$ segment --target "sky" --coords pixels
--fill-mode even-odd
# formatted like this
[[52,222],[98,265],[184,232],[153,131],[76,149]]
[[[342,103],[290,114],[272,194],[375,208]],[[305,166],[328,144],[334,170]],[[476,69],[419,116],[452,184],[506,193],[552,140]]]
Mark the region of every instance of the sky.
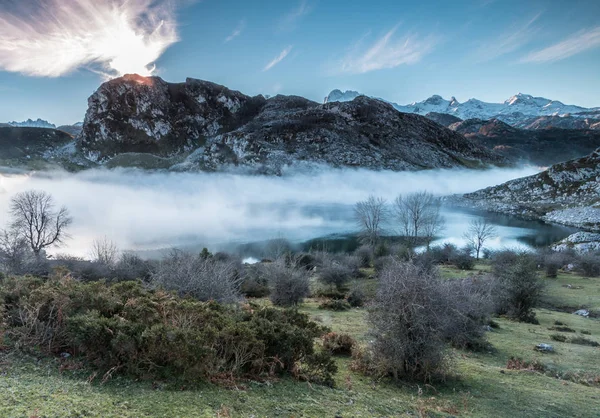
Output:
[[520,92],[587,107],[600,107],[600,0],[410,0],[106,0],[0,0],[0,122],[42,118],[58,125],[83,121],[89,96],[106,80],[130,72],[159,76],[170,82],[180,82],[189,77],[212,81],[249,95],[297,94],[319,102],[333,89],[351,89],[401,104],[421,101],[434,94],[456,98],[462,102],[472,98],[499,103]]

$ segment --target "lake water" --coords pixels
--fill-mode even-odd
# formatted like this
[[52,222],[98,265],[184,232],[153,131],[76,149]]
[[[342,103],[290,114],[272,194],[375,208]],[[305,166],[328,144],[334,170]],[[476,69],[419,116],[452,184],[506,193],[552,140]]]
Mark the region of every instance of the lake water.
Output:
[[[473,191],[537,172],[534,168],[496,169],[484,171],[454,170],[433,170],[418,172],[397,172],[344,169],[335,170],[327,169],[298,173],[290,172],[281,177],[249,176],[238,174],[146,172],[135,170],[92,170],[74,174],[60,172],[48,173],[0,173],[0,228],[7,224],[10,198],[20,191],[31,189],[45,190],[53,195],[57,203],[68,207],[74,219],[70,232],[71,238],[65,247],[54,251],[87,256],[93,240],[105,236],[118,244],[120,248],[150,253],[167,248],[208,246],[212,251],[234,244],[262,241],[282,237],[297,243],[333,234],[346,234],[355,232],[353,205],[371,194],[392,200],[399,194],[427,190],[439,196]],[[443,241],[464,245],[462,236],[470,221],[479,216],[484,216],[497,226],[499,236],[489,243],[491,248],[540,246],[549,244],[570,235],[572,229],[498,215],[444,207],[446,222]],[[389,224],[389,234],[395,234],[394,226]]]

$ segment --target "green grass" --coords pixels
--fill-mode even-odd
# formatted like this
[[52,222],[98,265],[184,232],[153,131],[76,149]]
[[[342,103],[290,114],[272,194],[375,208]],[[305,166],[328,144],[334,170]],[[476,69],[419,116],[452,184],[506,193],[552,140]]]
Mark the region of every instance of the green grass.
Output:
[[[549,330],[557,320],[578,331],[567,336],[583,336],[582,329],[590,333],[584,337],[600,342],[600,320],[581,318],[570,313],[547,309],[552,306],[600,306],[600,279],[587,279],[573,274],[561,273],[557,279],[545,279],[548,284],[544,300],[546,308],[536,310],[540,325],[518,323],[501,318],[496,320],[501,327],[487,334],[494,350],[487,352],[450,351],[456,371],[446,383],[430,386],[407,383],[397,385],[385,380],[376,382],[350,370],[350,358],[337,357],[339,369],[333,389],[287,379],[271,382],[241,382],[237,389],[227,389],[206,383],[194,389],[169,387],[160,382],[139,382],[117,377],[104,384],[86,382],[90,372],[83,370],[59,372],[59,360],[41,359],[9,352],[0,353],[0,417],[227,417],[302,417],[399,416],[403,415],[441,417],[453,416],[476,417],[600,417],[600,381],[591,381],[600,376],[600,348],[552,341],[550,336],[557,331]],[[319,299],[308,299],[299,309],[334,331],[348,333],[364,344],[369,339],[365,308],[355,308],[341,313],[318,309]],[[510,357],[518,357],[530,362],[536,361],[546,366],[546,373],[505,369]],[[487,272],[490,267],[480,262],[472,272],[465,272],[449,267],[442,267],[443,275],[449,279]],[[545,354],[534,351],[534,345],[547,342],[555,347],[555,353]],[[371,295],[375,289],[376,279],[359,279]]]

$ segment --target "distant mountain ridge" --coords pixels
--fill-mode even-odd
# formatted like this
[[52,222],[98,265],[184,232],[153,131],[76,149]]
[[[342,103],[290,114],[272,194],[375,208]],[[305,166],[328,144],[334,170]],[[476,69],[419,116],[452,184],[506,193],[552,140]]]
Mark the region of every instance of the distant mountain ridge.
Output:
[[48,121],[44,120],[38,118],[37,120],[28,119],[28,120],[21,122],[11,121],[13,122],[8,122],[7,125],[9,125],[13,127],[21,127],[40,128],[44,128],[53,129],[57,127],[53,124],[49,123]]
[[[423,101],[405,105],[389,102],[397,111],[426,115],[430,113],[449,114],[464,120],[469,119],[497,119],[512,125],[522,124],[529,120],[529,124],[533,118],[556,116],[563,117],[597,119],[600,123],[600,107],[588,108],[572,105],[567,105],[562,102],[520,93],[500,103],[487,103],[474,98],[461,103],[454,97],[447,100],[438,95],[434,95]],[[325,104],[334,101],[351,101],[362,94],[355,91],[346,91],[334,90],[324,99]]]

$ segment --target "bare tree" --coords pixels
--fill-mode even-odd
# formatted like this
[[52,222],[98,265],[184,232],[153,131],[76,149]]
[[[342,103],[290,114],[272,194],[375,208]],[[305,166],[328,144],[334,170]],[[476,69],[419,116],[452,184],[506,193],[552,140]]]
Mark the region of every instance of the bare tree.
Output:
[[94,240],[92,246],[92,260],[105,265],[109,266],[113,266],[116,264],[119,252],[117,245],[112,241],[105,236],[104,238]]
[[470,246],[476,254],[476,259],[480,259],[480,253],[483,248],[486,241],[496,236],[496,228],[484,218],[479,218],[471,222],[467,231],[464,235],[464,237],[468,242]]
[[61,244],[67,236],[65,230],[73,222],[66,207],[62,207],[56,211],[54,201],[51,195],[42,191],[27,191],[18,194],[12,198],[10,206],[10,213],[12,217],[12,226],[18,235],[24,238],[36,256],[39,257],[41,251],[49,247]]
[[395,214],[403,234],[411,240],[413,244],[417,244],[418,238],[424,238],[428,248],[436,235],[443,229],[445,221],[440,212],[441,206],[441,200],[429,192],[423,191],[402,196],[398,196],[395,200],[394,205]]
[[367,200],[356,203],[354,210],[356,222],[359,228],[359,239],[365,244],[372,246],[376,245],[380,238],[383,230],[383,224],[385,221],[387,216],[386,203],[385,199],[370,195]]

